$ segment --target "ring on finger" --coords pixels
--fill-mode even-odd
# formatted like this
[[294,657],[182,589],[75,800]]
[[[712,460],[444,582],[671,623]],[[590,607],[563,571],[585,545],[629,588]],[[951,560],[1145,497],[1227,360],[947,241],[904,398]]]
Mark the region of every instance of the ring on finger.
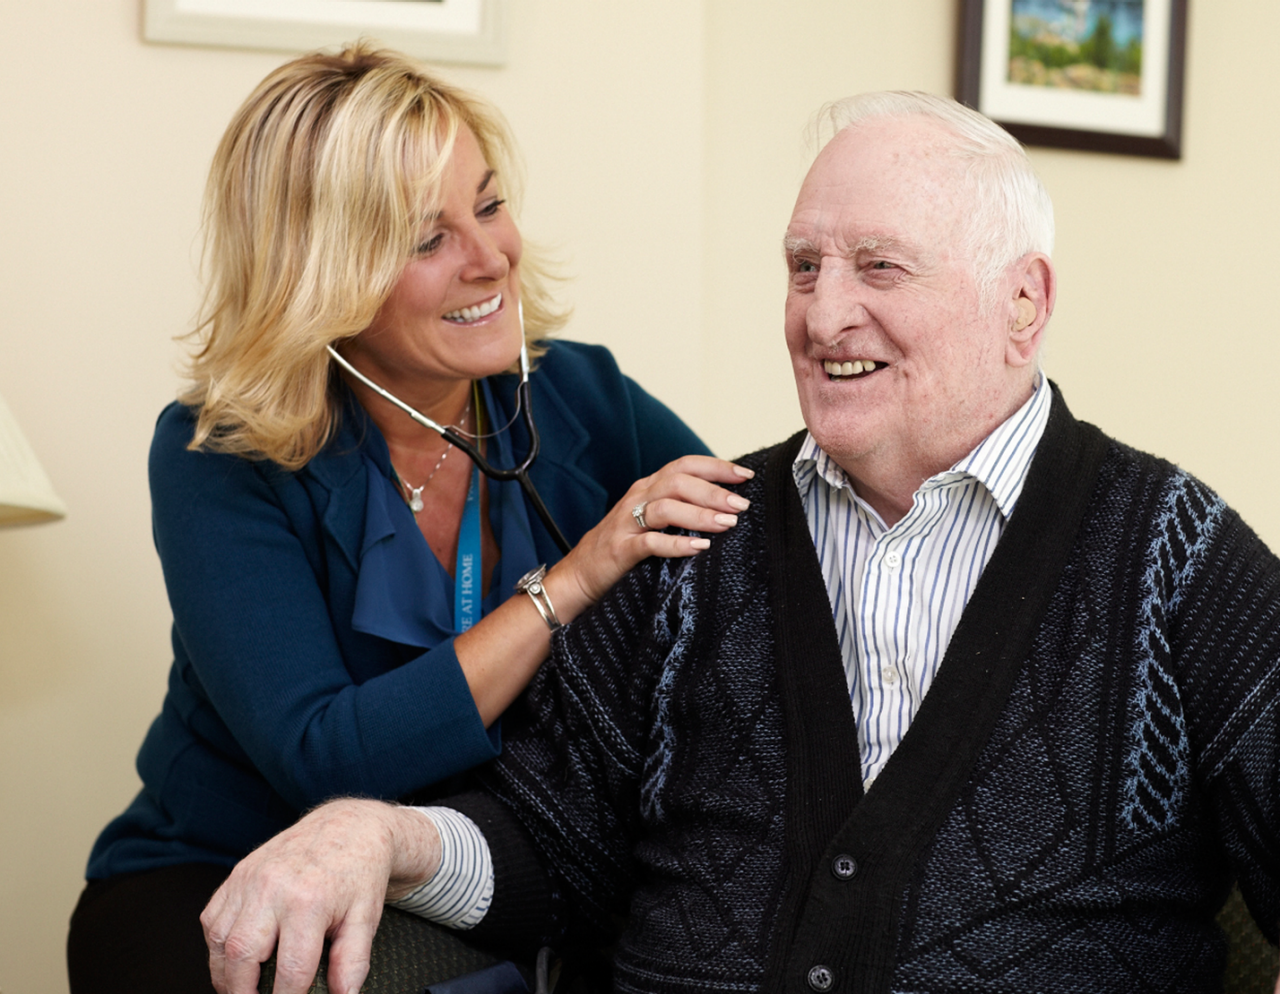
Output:
[[642,501],[631,509],[631,514],[640,528],[647,531],[649,527],[645,518],[645,510],[649,501]]

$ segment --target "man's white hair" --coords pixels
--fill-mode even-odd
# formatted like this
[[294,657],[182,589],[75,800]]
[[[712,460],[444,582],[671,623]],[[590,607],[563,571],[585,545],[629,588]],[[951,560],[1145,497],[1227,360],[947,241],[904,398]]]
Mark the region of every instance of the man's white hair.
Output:
[[984,305],[990,305],[999,281],[1008,266],[1032,251],[1052,255],[1055,229],[1052,202],[1036,174],[1023,147],[1003,129],[983,115],[955,101],[923,92],[885,91],[860,94],[829,104],[819,112],[814,135],[819,149],[844,130],[874,118],[895,119],[923,117],[938,121],[949,134],[950,153],[963,162],[975,204],[968,223],[967,246]]

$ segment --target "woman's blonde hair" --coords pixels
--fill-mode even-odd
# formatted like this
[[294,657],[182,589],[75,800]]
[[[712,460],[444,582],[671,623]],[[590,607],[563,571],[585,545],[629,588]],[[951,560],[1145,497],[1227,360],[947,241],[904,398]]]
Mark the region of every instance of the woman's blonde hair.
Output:
[[[488,104],[439,80],[406,56],[359,42],[336,54],[312,53],[285,64],[266,77],[234,116],[214,156],[205,196],[205,303],[193,337],[198,346],[188,365],[192,385],[180,399],[199,410],[192,447],[273,460],[289,470],[304,466],[332,436],[340,419],[341,396],[326,346],[368,328],[411,256],[422,220],[433,207],[460,128],[471,129],[488,164],[498,172],[509,200],[516,194],[514,147],[500,114]],[[567,316],[555,309],[545,286],[546,275],[526,250],[520,266],[526,338],[535,343],[563,324]]]

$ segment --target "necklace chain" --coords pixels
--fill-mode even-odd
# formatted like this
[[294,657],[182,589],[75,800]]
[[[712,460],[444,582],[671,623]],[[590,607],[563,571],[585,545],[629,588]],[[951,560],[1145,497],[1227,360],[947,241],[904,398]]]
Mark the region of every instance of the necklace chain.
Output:
[[[395,471],[398,479],[405,492],[407,505],[414,514],[420,513],[425,508],[421,495],[439,470],[454,447],[453,443],[445,439],[447,445],[435,466],[422,485],[414,488],[397,469]],[[457,424],[447,426],[455,428],[465,433],[465,428],[472,404],[474,389],[468,391],[468,401]]]

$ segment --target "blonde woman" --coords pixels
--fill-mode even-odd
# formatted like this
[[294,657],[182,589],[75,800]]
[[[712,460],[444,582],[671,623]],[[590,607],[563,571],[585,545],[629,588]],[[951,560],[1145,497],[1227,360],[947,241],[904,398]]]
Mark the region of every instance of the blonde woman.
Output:
[[[236,114],[216,154],[207,190],[208,296],[187,394],[160,415],[150,457],[154,533],[175,618],[169,694],[138,755],[143,791],[101,834],[89,859],[89,881],[72,921],[68,955],[73,992],[211,991],[198,913],[237,860],[314,805],[338,794],[394,799],[418,794],[500,752],[499,717],[543,662],[554,628],[575,618],[636,563],[649,556],[692,556],[733,523],[746,502],[726,488],[750,474],[715,458],[675,415],[621,374],[605,349],[545,340],[561,324],[513,220],[511,148],[496,112],[395,53],[360,46],[296,59],[269,75]],[[531,451],[529,401],[542,439],[530,477],[572,548],[566,556],[518,483],[489,481],[453,441],[470,442],[497,468],[519,464]],[[525,403],[517,402],[521,348],[536,354]],[[448,439],[410,417],[380,389],[454,433]]]

